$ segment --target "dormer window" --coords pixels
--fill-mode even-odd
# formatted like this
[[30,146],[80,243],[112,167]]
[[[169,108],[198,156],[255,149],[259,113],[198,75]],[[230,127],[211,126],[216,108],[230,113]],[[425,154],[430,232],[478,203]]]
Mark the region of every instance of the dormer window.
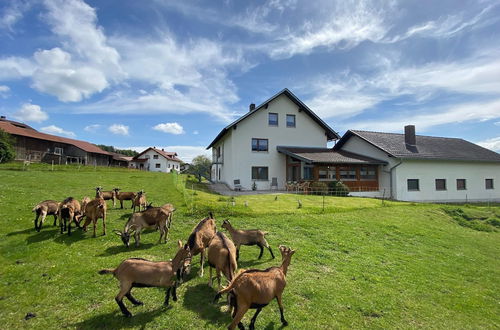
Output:
[[269,113],[268,116],[268,122],[269,126],[278,126],[278,114],[276,113]]

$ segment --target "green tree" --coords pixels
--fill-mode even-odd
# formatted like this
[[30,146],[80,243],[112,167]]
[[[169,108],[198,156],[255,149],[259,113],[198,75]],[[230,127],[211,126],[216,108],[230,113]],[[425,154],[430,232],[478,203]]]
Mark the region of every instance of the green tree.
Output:
[[188,170],[189,173],[195,175],[198,179],[199,183],[200,182],[202,181],[202,177],[207,178],[205,179],[210,180],[211,170],[211,162],[209,158],[203,155],[199,155],[194,158]]
[[15,151],[13,145],[15,142],[13,137],[2,129],[0,129],[0,163],[2,163],[10,161],[14,159],[15,157]]

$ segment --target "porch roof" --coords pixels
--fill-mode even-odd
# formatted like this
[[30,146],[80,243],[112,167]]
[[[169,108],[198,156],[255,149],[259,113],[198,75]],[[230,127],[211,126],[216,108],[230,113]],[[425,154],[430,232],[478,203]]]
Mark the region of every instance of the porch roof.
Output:
[[284,146],[277,146],[277,151],[310,164],[371,164],[384,165],[388,163],[385,161],[365,156],[342,150],[337,150],[335,151],[329,148],[302,147]]

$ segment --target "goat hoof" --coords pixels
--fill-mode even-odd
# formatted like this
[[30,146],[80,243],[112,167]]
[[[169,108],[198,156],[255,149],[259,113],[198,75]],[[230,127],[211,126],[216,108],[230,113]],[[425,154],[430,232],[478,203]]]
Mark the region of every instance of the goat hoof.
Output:
[[288,326],[288,322],[286,320],[282,322],[283,327],[284,326]]
[[132,317],[132,315],[130,312],[125,314],[123,315],[128,318]]

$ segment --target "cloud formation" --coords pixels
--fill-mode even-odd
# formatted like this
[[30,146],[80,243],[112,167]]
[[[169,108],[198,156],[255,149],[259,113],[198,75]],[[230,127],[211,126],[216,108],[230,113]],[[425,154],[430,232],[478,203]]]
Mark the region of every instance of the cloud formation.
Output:
[[110,126],[109,125],[108,129],[111,133],[119,135],[125,135],[123,136],[129,135],[129,126],[127,126],[120,124],[114,124]]
[[49,117],[47,113],[43,111],[39,105],[29,103],[25,103],[18,111],[13,114],[13,117],[18,120],[28,122],[35,122],[39,123],[44,121],[48,119]]
[[101,125],[97,124],[93,124],[91,125],[87,125],[84,129],[85,131],[94,133],[98,131],[101,127]]
[[488,139],[483,141],[475,142],[479,145],[485,148],[498,152],[500,152],[500,137],[496,137],[494,138]]
[[51,126],[42,127],[40,130],[45,133],[50,134],[56,135],[60,135],[72,138],[76,137],[76,135],[74,132],[68,131],[54,125],[49,125]]
[[182,126],[176,122],[172,122],[174,123],[161,123],[154,126],[153,129],[159,131],[176,135],[184,134],[185,132]]

